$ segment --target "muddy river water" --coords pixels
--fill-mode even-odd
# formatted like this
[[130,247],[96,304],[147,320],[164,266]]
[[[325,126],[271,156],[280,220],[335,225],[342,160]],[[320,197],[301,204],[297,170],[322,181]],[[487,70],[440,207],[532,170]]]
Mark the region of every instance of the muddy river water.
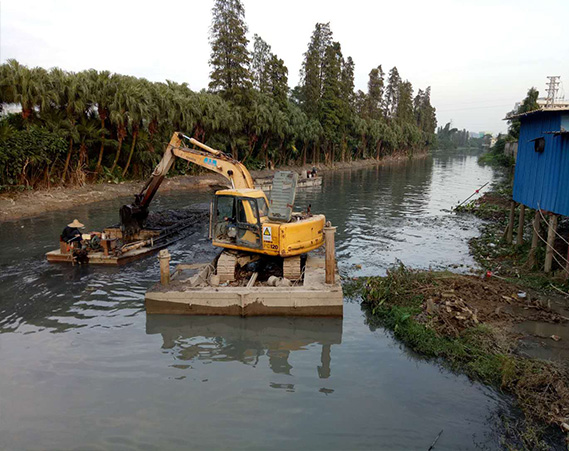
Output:
[[[495,428],[498,414],[509,405],[498,393],[417,356],[395,341],[386,331],[370,327],[356,300],[345,299],[344,319],[198,317],[146,316],[143,300],[145,291],[158,277],[158,262],[154,256],[122,268],[74,267],[46,263],[44,253],[57,245],[57,237],[65,223],[77,218],[95,230],[116,221],[121,198],[109,203],[97,203],[28,220],[0,224],[0,450],[42,449],[146,450],[227,449],[427,449],[441,430],[445,430],[434,449],[494,449],[500,447]],[[455,218],[447,210],[494,176],[490,169],[478,166],[475,156],[435,154],[431,157],[394,166],[325,173],[322,189],[298,193],[297,206],[312,204],[312,211],[324,212],[337,228],[337,248],[340,270],[345,277],[381,274],[398,259],[410,266],[442,268],[457,263],[455,270],[466,271],[475,263],[468,254],[467,239],[477,234],[479,223],[472,217]],[[174,262],[206,261],[216,252],[205,239],[205,228],[170,248]],[[180,207],[208,201],[210,193],[159,194],[154,208]]]

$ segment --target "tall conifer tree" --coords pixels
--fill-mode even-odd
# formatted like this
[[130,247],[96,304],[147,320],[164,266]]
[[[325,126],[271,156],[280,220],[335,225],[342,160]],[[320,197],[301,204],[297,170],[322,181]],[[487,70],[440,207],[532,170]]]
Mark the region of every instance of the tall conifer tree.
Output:
[[258,35],[254,34],[254,46],[251,58],[251,70],[253,82],[253,86],[261,92],[266,93],[269,85],[267,69],[272,56],[271,50],[271,46]]
[[245,13],[244,8],[240,0],[215,0],[214,6],[212,10],[212,21],[210,32],[211,55],[210,62],[211,69],[209,86],[212,91],[219,92],[227,100],[231,100],[236,103],[241,103],[247,98],[247,92],[251,86],[251,76],[249,71],[250,57],[247,48],[248,40],[246,36],[247,28],[244,17]]
[[304,55],[304,60],[301,72],[301,102],[304,112],[311,118],[316,118],[318,114],[320,100],[323,94],[323,90],[324,68],[326,52],[332,43],[332,34],[329,23],[317,23],[313,32],[307,51]]
[[388,118],[392,118],[397,110],[399,89],[399,85],[401,82],[401,78],[398,71],[397,67],[393,67],[389,73],[388,82],[385,92],[385,98],[384,107],[385,111],[384,115]]
[[378,120],[382,115],[384,87],[384,73],[380,64],[378,67],[371,70],[369,74],[368,89],[366,105],[366,116],[371,119]]

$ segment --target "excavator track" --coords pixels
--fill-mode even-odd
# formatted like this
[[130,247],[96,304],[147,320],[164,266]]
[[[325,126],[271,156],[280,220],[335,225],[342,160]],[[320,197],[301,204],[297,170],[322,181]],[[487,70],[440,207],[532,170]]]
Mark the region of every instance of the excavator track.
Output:
[[283,258],[283,277],[284,277],[290,280],[299,280],[301,277],[301,259],[299,255],[294,257]]
[[223,251],[218,260],[216,270],[219,277],[220,283],[229,282],[235,280],[235,271],[237,260],[237,256],[235,253],[228,251]]

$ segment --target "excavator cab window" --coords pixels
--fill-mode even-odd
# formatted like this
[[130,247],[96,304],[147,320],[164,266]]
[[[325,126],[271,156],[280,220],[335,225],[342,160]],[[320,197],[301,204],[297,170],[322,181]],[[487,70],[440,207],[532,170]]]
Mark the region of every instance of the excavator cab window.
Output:
[[215,216],[213,223],[213,238],[218,241],[234,242],[237,235],[236,220],[236,199],[232,196],[215,196],[214,208]]
[[220,195],[215,198],[214,206],[215,216],[213,224],[213,236],[214,240],[242,246],[245,248],[262,248],[261,233],[261,226],[257,199]]
[[257,198],[257,203],[259,211],[259,215],[261,218],[269,216],[268,215],[269,210],[268,205],[266,199],[262,198]]
[[236,198],[237,208],[237,244],[249,248],[258,248],[262,247],[261,236],[261,227],[258,204],[258,199],[250,198]]

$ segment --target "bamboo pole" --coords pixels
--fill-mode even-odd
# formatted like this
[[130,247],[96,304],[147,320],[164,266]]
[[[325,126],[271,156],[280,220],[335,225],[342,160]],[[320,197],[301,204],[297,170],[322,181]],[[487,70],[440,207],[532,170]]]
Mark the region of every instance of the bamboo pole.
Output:
[[506,240],[508,244],[511,244],[513,240],[513,232],[515,217],[515,213],[516,203],[513,199],[510,204],[510,208],[509,219],[506,236]]
[[528,256],[527,265],[530,269],[534,267],[536,263],[536,257],[537,247],[539,243],[539,231],[541,224],[541,219],[539,210],[536,209],[532,226],[533,230],[532,235],[532,239],[530,251]]
[[569,278],[569,245],[568,247],[566,261],[566,265],[565,278]]
[[333,285],[335,282],[335,271],[336,267],[335,254],[335,241],[334,234],[335,236],[336,227],[331,226],[330,222],[327,222],[325,229],[324,227],[325,249],[325,283]]
[[516,244],[517,243],[519,245],[523,244],[523,235],[525,219],[525,205],[520,203],[519,219]]
[[555,240],[556,235],[557,223],[557,215],[551,214],[550,218],[548,222],[549,223],[547,240],[547,244],[545,260],[544,267],[544,272],[548,273],[551,272],[552,267],[553,253],[553,248]]

